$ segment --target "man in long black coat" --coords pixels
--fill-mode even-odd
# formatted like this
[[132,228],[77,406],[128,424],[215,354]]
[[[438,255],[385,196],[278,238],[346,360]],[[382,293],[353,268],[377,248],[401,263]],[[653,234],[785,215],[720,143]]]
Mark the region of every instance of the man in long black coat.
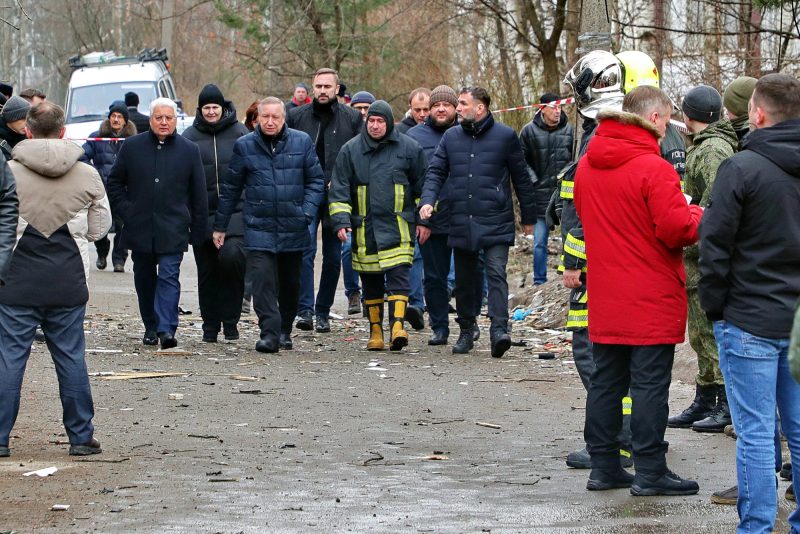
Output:
[[132,251],[134,278],[140,312],[145,328],[143,343],[147,345],[157,345],[160,339],[162,349],[171,348],[177,345],[175,334],[178,323],[178,307],[180,295],[179,273],[181,261],[191,239],[193,245],[200,245],[206,234],[208,223],[208,210],[205,178],[199,149],[194,143],[176,134],[177,106],[171,99],[159,98],[150,103],[150,130],[130,138],[125,141],[110,172],[107,187],[113,211],[123,219],[123,245]]

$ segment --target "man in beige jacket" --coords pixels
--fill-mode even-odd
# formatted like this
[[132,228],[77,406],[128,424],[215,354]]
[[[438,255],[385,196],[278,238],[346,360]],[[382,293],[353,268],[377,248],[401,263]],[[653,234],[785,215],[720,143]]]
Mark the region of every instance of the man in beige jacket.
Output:
[[57,372],[65,427],[70,442],[69,455],[87,455],[101,452],[100,444],[93,436],[93,404],[85,360],[85,342],[83,324],[88,294],[87,280],[89,271],[88,242],[97,240],[108,232],[111,222],[110,207],[101,178],[92,166],[78,161],[83,153],[82,148],[64,139],[64,111],[56,104],[44,100],[28,112],[25,125],[27,139],[17,144],[12,152],[13,159],[8,164],[15,178],[19,205],[16,245],[0,293],[0,457],[9,456],[9,436],[18,414],[22,381],[36,326],[41,325]]

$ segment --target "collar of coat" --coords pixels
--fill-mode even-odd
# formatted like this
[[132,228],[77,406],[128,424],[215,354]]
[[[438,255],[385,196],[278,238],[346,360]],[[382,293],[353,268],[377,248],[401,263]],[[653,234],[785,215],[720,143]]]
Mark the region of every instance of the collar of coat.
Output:
[[101,124],[98,133],[98,137],[115,137],[126,138],[137,134],[136,128],[133,122],[127,120],[119,134],[114,134],[111,128],[109,119],[105,119]]
[[604,120],[613,120],[621,124],[637,126],[643,129],[652,135],[656,140],[660,140],[662,137],[655,125],[638,115],[628,112],[604,108],[599,111],[597,115],[597,119],[600,123]]
[[465,133],[472,136],[478,136],[489,130],[494,124],[493,114],[489,111],[487,115],[478,121],[472,122],[465,122],[463,120],[460,124]]

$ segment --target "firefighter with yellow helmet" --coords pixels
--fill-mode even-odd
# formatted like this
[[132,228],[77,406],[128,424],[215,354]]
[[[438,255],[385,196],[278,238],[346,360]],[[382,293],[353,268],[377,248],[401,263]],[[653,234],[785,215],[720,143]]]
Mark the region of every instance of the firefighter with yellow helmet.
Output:
[[[558,270],[563,273],[563,284],[571,290],[566,328],[573,333],[573,358],[584,387],[588,390],[594,364],[588,332],[588,295],[586,290],[587,260],[583,229],[573,203],[574,177],[578,161],[584,153],[597,125],[595,118],[600,109],[608,107],[620,109],[626,92],[640,85],[660,86],[659,72],[648,54],[637,51],[626,51],[616,55],[606,51],[596,50],[582,57],[567,74],[564,80],[576,98],[576,104],[583,120],[583,133],[575,161],[564,169],[560,175],[561,183],[552,200],[548,213],[555,224],[560,219],[563,243],[563,249]],[[686,149],[683,139],[678,131],[670,125],[661,143],[662,157],[671,163],[683,181]],[[622,467],[631,467],[630,425],[631,399],[627,396],[623,400],[623,429],[619,436]],[[587,469],[591,467],[589,454],[585,447],[569,454],[566,462],[569,467]]]

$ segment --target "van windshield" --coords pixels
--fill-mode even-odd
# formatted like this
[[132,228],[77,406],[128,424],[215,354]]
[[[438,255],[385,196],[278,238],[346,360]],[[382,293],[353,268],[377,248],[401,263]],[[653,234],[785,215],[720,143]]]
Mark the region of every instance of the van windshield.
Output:
[[145,114],[149,114],[149,103],[157,97],[157,88],[155,82],[119,82],[92,86],[78,87],[72,90],[66,122],[72,123],[103,120],[107,117],[109,108],[114,100],[124,100],[124,95],[128,92],[135,92],[139,97],[139,103],[138,110]]

